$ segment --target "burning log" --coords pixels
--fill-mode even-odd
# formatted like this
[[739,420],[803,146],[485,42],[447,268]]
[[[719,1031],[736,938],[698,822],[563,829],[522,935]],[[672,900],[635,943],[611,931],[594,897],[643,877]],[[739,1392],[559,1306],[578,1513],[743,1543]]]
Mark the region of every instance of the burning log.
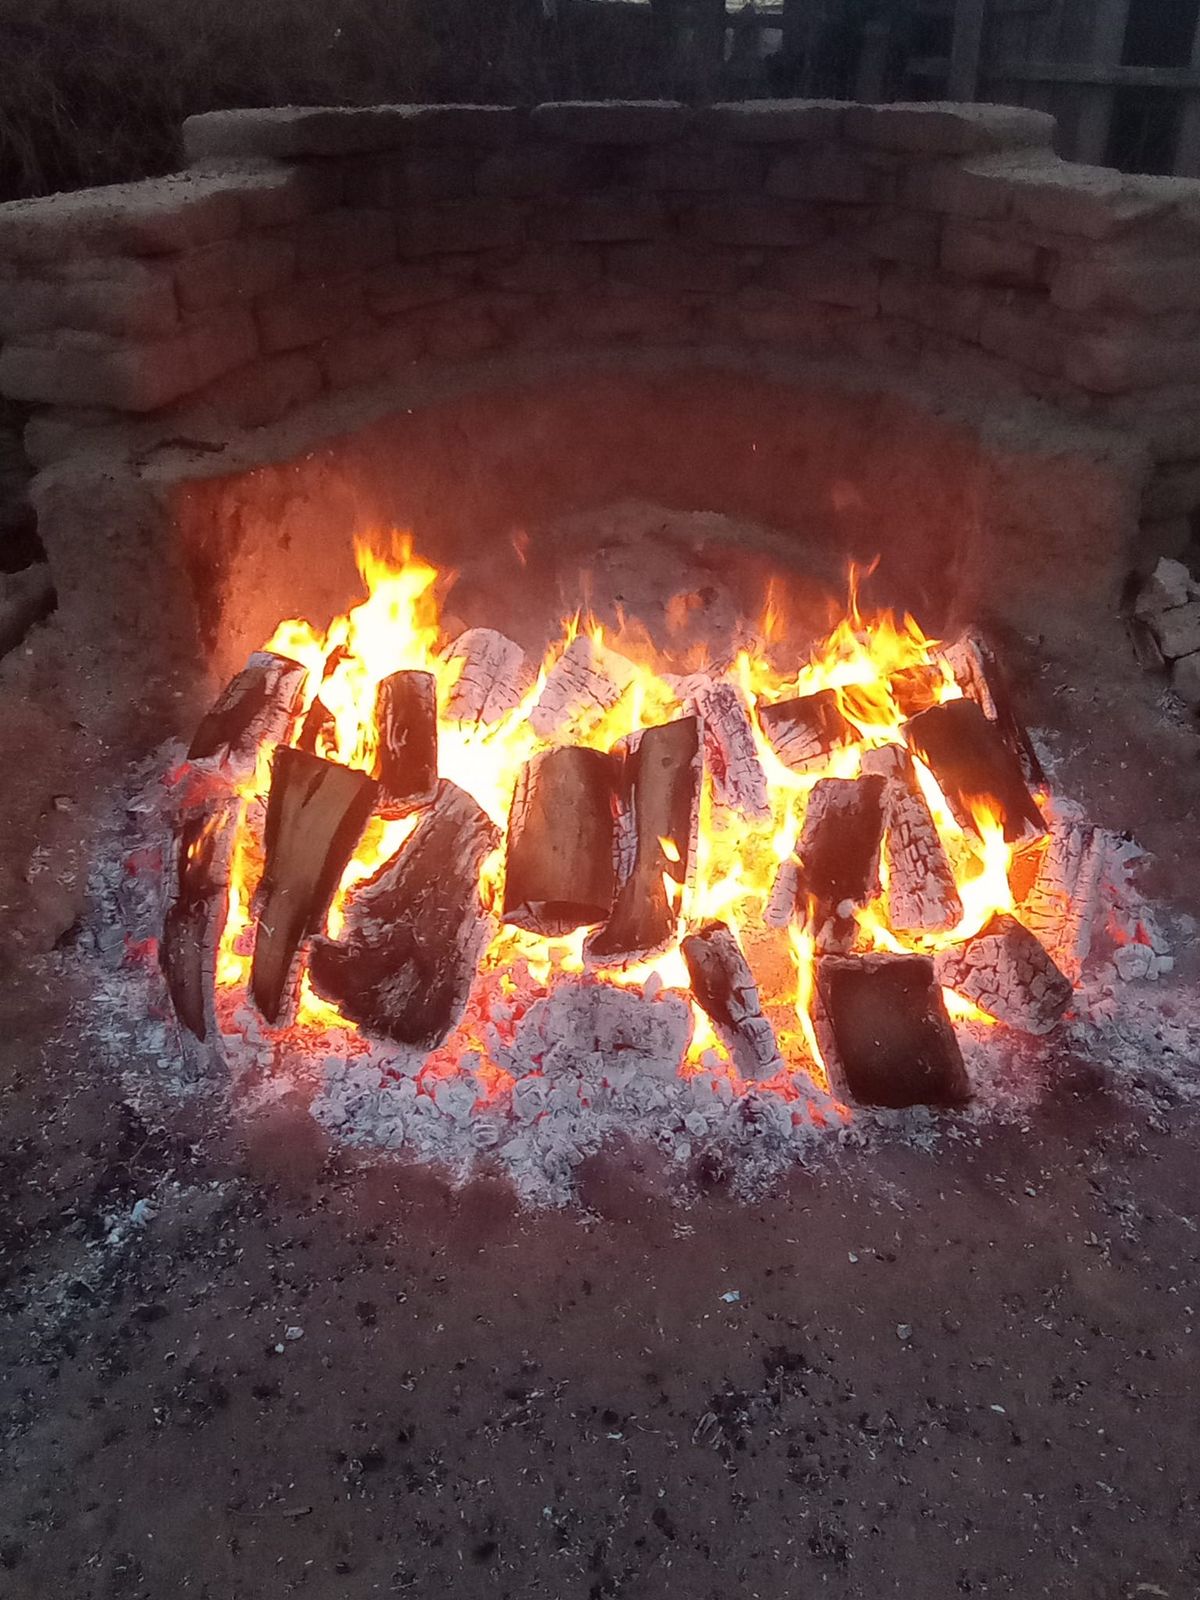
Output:
[[213,764],[228,774],[235,783],[253,774],[259,748],[264,743],[279,743],[285,739],[295,714],[307,669],[289,658],[266,651],[252,654],[245,668],[230,682],[196,730],[187,754],[190,761]]
[[1054,823],[1050,842],[1027,894],[1021,896],[1021,922],[1032,932],[1066,976],[1077,980],[1090,953],[1094,929],[1105,920],[1104,884],[1109,862],[1111,837],[1098,828],[1076,822]]
[[931,962],[926,956],[875,954],[829,957],[817,961],[814,1027],[835,1091],[864,1105],[898,1108],[914,1105],[957,1105],[970,1098],[970,1082]]
[[378,786],[366,773],[331,763],[309,753],[282,746],[275,753],[265,826],[265,867],[259,895],[257,926],[251,974],[251,993],[260,1011],[271,1023],[278,1019],[287,979],[301,941],[318,928],[373,807]]
[[321,744],[336,746],[336,723],[333,714],[318,695],[313,701],[305,717],[295,741],[295,748],[317,756]]
[[429,672],[408,670],[390,674],[378,686],[375,715],[378,738],[378,754],[375,774],[380,784],[381,807],[387,814],[402,815],[433,800],[437,790],[438,747],[436,679]]
[[593,749],[566,747],[540,753],[522,769],[508,819],[507,858],[502,918],[506,922],[549,937],[559,937],[579,927],[601,923],[611,912],[616,891],[614,856],[614,820],[619,764],[615,756]]
[[315,991],[363,1029],[417,1050],[431,1050],[444,1041],[463,1015],[489,923],[478,892],[481,864],[499,842],[499,831],[473,799],[450,781],[443,781],[431,806],[425,810],[402,848],[374,877],[351,892],[347,900],[345,934],[338,941],[319,935],[313,942],[308,971]]
[[835,691],[828,688],[812,695],[770,703],[759,701],[756,708],[759,723],[779,759],[793,771],[800,773],[810,772],[823,765],[834,750],[854,743],[858,736],[855,729],[842,714]]
[[765,774],[758,756],[748,710],[739,690],[730,683],[708,683],[695,692],[693,702],[701,721],[706,765],[712,778],[714,792],[719,802],[753,820],[767,820],[771,814]]
[[574,638],[549,672],[539,698],[530,713],[530,725],[541,738],[549,738],[566,730],[586,716],[597,717],[615,705],[633,681],[636,671],[631,663],[587,634],[581,633]]
[[1045,775],[1027,731],[1016,714],[1006,677],[994,652],[984,639],[975,633],[966,633],[943,647],[939,653],[950,667],[963,694],[978,705],[988,720],[996,725],[1005,743],[1018,760],[1027,782],[1035,787],[1045,786]]
[[1024,845],[1045,836],[1045,823],[1027,786],[1019,762],[997,728],[974,701],[966,698],[946,702],[921,713],[903,726],[908,745],[931,770],[960,826],[980,832],[974,808],[982,806],[995,813],[1008,844]]
[[901,746],[889,745],[863,753],[862,773],[885,778],[884,808],[885,812],[884,858],[887,868],[887,905],[889,925],[898,932],[945,932],[955,927],[962,917],[962,906],[949,862],[931,813],[917,781],[911,757]]
[[943,951],[934,959],[938,982],[962,994],[994,1018],[1024,1032],[1038,1036],[1052,1031],[1070,1003],[1073,987],[1035,936],[1009,915],[995,915],[971,940]]
[[447,699],[446,716],[452,721],[485,725],[493,723],[519,704],[532,685],[533,675],[522,647],[493,629],[472,628],[460,635],[445,652],[446,661],[462,661],[461,671]]
[[764,909],[763,920],[768,927],[779,929],[787,927],[797,915],[801,881],[799,864],[794,857],[790,857],[780,864]]
[[739,1072],[747,1079],[771,1078],[784,1068],[771,1023],[762,1013],[758,988],[742,950],[726,923],[712,922],[684,938],[680,946],[689,974],[693,995],[713,1024]]
[[938,703],[945,680],[941,666],[936,663],[918,663],[894,672],[889,681],[890,691],[898,709],[904,718],[910,718]]
[[854,910],[866,906],[879,892],[879,863],[884,824],[884,778],[869,775],[851,779],[821,779],[813,786],[795,853],[798,866],[797,911],[809,908],[818,952],[826,953],[849,949],[855,933]]
[[632,863],[619,888],[610,918],[584,944],[585,957],[596,965],[623,966],[661,950],[669,944],[676,930],[677,909],[663,879],[668,876],[681,885],[688,879],[698,807],[702,764],[697,717],[691,716],[645,730],[624,756],[622,787],[625,813],[631,825]]
[[161,967],[178,1020],[201,1042],[207,1037],[209,1002],[218,940],[226,918],[228,899],[229,822],[237,813],[237,805],[226,799],[200,810],[183,822],[178,833],[174,896],[165,917],[159,953]]

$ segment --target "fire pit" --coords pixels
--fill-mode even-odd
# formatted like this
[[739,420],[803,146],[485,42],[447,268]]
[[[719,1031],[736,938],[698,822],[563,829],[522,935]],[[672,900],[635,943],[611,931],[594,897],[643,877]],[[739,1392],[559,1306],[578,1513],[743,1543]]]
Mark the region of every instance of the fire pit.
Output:
[[[889,1120],[918,1132],[1031,1099],[1062,1059],[1191,1049],[1191,1027],[1120,984],[1170,972],[1169,940],[1137,890],[1133,824],[1163,840],[1170,818],[1068,780],[1056,740],[1029,736],[1015,683],[1047,672],[1087,711],[1062,719],[1098,751],[1151,759],[1187,730],[1156,721],[1117,617],[1129,569],[1180,551],[1195,477],[1185,329],[1192,202],[1181,190],[1067,167],[1048,153],[1048,119],[1001,108],[787,105],[692,110],[670,105],[223,113],[188,124],[189,174],[119,191],[0,209],[0,251],[20,289],[0,361],[0,389],[29,405],[35,499],[59,597],[56,726],[90,802],[54,814],[102,906],[98,924],[31,870],[7,920],[100,953],[92,1010],[109,1045],[138,1036],[147,1082],[233,1087],[243,1106],[295,1094],[332,1135],[365,1148],[402,1150],[464,1172],[498,1162],[532,1198],[563,1200],[579,1160],[617,1131],[752,1185],[822,1139],[854,1140]],[[1171,644],[1177,685],[1195,673],[1190,631]]]

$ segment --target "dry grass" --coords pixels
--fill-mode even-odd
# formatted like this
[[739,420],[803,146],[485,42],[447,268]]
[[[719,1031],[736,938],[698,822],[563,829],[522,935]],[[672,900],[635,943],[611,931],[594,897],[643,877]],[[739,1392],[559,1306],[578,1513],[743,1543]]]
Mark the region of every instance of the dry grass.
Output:
[[168,171],[177,161],[178,127],[186,115],[214,108],[296,103],[366,103],[413,100],[532,101],[555,93],[644,92],[654,76],[625,40],[612,40],[610,23],[589,22],[584,33],[547,26],[539,0],[9,0],[0,6],[0,199],[42,193]]

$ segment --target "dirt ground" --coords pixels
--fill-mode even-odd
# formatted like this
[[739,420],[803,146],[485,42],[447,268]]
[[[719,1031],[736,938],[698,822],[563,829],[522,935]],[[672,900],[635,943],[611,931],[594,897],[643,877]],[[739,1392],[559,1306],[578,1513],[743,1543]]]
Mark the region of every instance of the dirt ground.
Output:
[[1200,1432],[1196,1427],[1197,1173],[1200,1116],[1178,1107],[1130,1109],[1092,1068],[1069,1069],[1026,1130],[1004,1126],[920,1152],[898,1145],[832,1152],[753,1207],[716,1190],[672,1194],[627,1151],[594,1160],[583,1182],[587,1214],[521,1215],[505,1188],[484,1182],[455,1195],[429,1172],[353,1166],[285,1107],[249,1131],[182,1123],[169,1133],[143,1122],[62,1026],[64,956],[30,973],[0,1028],[3,1290],[0,1342],[0,1595],[18,1600],[185,1596],[232,1600],[401,1594],[533,1597],[999,1595],[1186,1600],[1200,1592]]

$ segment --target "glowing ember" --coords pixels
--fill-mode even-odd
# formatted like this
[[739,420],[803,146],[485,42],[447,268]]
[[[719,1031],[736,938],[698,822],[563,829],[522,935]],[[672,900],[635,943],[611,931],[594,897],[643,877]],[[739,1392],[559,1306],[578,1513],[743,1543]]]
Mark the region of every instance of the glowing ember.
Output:
[[[780,1093],[828,1091],[829,1081],[813,1022],[816,923],[793,903],[794,856],[813,786],[821,779],[856,779],[866,751],[891,744],[906,749],[904,727],[918,689],[925,708],[963,697],[945,657],[911,617],[861,613],[853,571],[848,608],[804,664],[788,661],[779,605],[769,592],[750,646],[725,665],[672,661],[632,627],[608,633],[584,615],[567,619],[529,686],[495,721],[461,721],[449,714],[466,667],[439,631],[438,609],[444,576],[397,540],[386,554],[364,544],[357,553],[367,598],[323,633],[301,619],[282,622],[266,648],[300,662],[308,672],[300,715],[313,730],[310,750],[329,761],[370,773],[377,770],[376,698],[382,680],[405,668],[431,673],[438,689],[438,774],[465,791],[504,833],[520,774],[530,759],[559,742],[599,750],[634,748],[639,732],[690,714],[705,686],[725,682],[723,705],[738,694],[737,746],[722,754],[720,801],[706,764],[693,841],[678,828],[656,834],[667,911],[677,922],[677,937],[658,955],[597,974],[618,986],[690,992],[679,938],[707,923],[724,922],[746,953],[795,1086],[779,1079]],[[1000,817],[983,805],[957,818],[928,766],[914,756],[908,771],[934,822],[962,905],[961,920],[946,932],[901,933],[889,925],[887,871],[874,900],[838,909],[850,932],[843,953],[935,954],[973,939],[996,914],[1017,911],[1009,881],[1015,846],[1006,843]],[[585,971],[585,928],[553,939],[500,922],[506,855],[503,844],[483,862],[479,892],[494,920],[477,981],[497,997],[495,1036],[504,1036],[506,1011]],[[254,897],[263,871],[261,821],[270,787],[272,748],[264,741],[252,776],[240,788],[230,869],[228,912],[215,963],[218,1005],[228,1015],[245,997],[252,954]],[[347,897],[396,856],[416,825],[417,813],[396,819],[373,816],[341,877],[322,931],[336,940],[345,928]],[[807,700],[824,695],[825,721],[843,732],[800,770],[786,763],[753,710]],[[471,1052],[493,1095],[509,1082],[477,1024],[464,1023],[429,1059],[426,1071],[452,1072],[458,1056]],[[351,1028],[336,1008],[316,995],[303,977],[296,1029]],[[693,1001],[694,1027],[684,1072],[725,1057],[709,1018]],[[753,806],[736,810],[737,762],[756,762]],[[952,1018],[992,1022],[970,1001],[947,989],[945,1001]],[[769,927],[768,901],[784,904],[783,926]],[[683,623],[687,601],[669,607],[668,622]],[[617,852],[634,847],[618,830]]]

